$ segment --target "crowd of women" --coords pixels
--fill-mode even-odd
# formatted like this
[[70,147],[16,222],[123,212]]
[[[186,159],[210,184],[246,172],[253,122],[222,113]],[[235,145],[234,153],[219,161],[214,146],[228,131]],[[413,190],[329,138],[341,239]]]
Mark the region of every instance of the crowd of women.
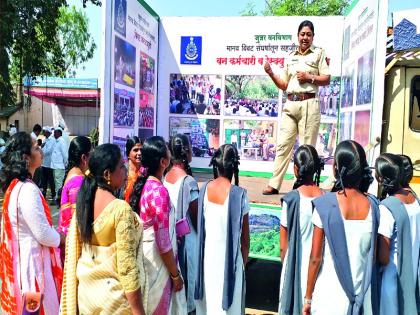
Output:
[[[186,135],[175,135],[168,144],[158,135],[142,141],[136,137],[128,139],[126,145],[127,163],[116,144],[104,144],[93,149],[87,137],[76,137],[70,144],[68,165],[61,200],[58,228],[54,229],[48,204],[31,178],[42,161],[42,152],[28,133],[20,132],[10,138],[0,159],[4,165],[0,173],[0,183],[5,193],[2,214],[0,254],[1,300],[3,314],[157,314],[244,314],[245,268],[248,260],[249,244],[248,200],[246,190],[239,186],[239,156],[235,146],[228,144],[221,146],[210,159],[215,178],[199,188],[189,165],[192,158],[191,143]],[[325,193],[318,187],[323,164],[312,145],[300,146],[293,157],[296,180],[293,190],[283,197],[280,233],[282,268],[279,301],[279,314],[419,314],[419,294],[420,204],[409,184],[414,169],[408,157],[382,153],[375,163],[376,177],[381,189],[380,200],[366,193],[373,179],[362,147],[354,141],[343,141],[336,147],[334,165],[335,185],[331,192]]]

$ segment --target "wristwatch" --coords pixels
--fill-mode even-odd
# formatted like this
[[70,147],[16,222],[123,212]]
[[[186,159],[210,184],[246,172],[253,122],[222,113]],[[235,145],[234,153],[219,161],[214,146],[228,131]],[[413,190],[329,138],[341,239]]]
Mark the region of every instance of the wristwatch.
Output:
[[304,304],[306,304],[311,305],[312,301],[312,299],[310,299],[304,298]]

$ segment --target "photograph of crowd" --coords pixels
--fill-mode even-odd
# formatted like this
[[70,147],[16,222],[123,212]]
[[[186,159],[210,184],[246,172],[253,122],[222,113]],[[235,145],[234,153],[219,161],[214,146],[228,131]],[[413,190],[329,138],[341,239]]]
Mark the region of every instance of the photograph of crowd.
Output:
[[136,50],[134,46],[115,35],[114,58],[114,72],[115,82],[131,87],[135,88],[135,68]]
[[140,97],[139,104],[141,108],[149,107],[153,107],[154,109],[154,95],[146,92],[144,91],[140,91]]
[[320,110],[321,114],[327,116],[336,117],[338,110],[338,106],[340,103],[340,77],[332,77],[329,85],[319,87],[319,92],[318,90],[320,105]]
[[170,113],[179,114],[189,114],[193,115],[197,114],[212,115],[220,115],[221,87],[221,75],[192,75],[170,74]]
[[352,139],[352,112],[343,112],[341,113],[340,114],[340,118],[339,122],[340,126],[339,138],[339,142],[341,142],[345,140]]
[[153,58],[144,53],[140,53],[140,90],[145,91],[149,93],[154,94],[154,90],[155,68],[155,62]]
[[345,69],[344,75],[342,78],[342,83],[343,89],[341,95],[342,99],[341,102],[341,106],[342,108],[349,107],[353,106],[354,84],[354,68],[353,64],[351,65]]
[[225,136],[225,142],[236,146],[242,159],[258,160],[263,161],[273,161],[275,157],[275,148],[277,132],[277,122],[270,121],[242,120],[224,120]]
[[231,75],[225,76],[225,91],[224,114],[230,116],[248,116],[271,117],[278,117],[278,110],[279,90],[268,76]]
[[358,60],[358,64],[357,87],[357,92],[356,105],[368,104],[371,102],[372,90],[373,61],[373,49],[367,53]]
[[363,146],[365,146],[369,144],[370,131],[370,110],[366,110],[368,111],[357,111],[355,114],[354,138],[355,141],[359,143]]
[[189,136],[192,148],[193,157],[209,157],[213,155],[214,151],[218,149],[220,145],[220,121],[216,119],[179,118],[171,117],[169,123],[170,136],[173,136],[179,133],[185,134]]
[[139,127],[149,128],[153,128],[154,126],[154,108],[140,108],[139,111]]
[[134,92],[127,91],[122,89],[114,88],[114,119],[113,117],[115,127],[133,127],[134,125],[135,114],[134,113],[134,101],[135,97]]
[[152,129],[139,129],[138,133],[138,137],[143,140],[147,139],[148,138],[153,136],[154,130]]

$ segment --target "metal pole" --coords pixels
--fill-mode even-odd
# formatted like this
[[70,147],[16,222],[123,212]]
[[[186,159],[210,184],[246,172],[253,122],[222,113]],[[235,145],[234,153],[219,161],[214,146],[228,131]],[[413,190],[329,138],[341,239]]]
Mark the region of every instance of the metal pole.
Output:
[[96,127],[100,126],[99,125],[98,116],[98,99],[99,89],[98,84],[98,80],[97,78],[97,82],[96,93],[97,91],[96,98],[96,104],[95,113]]

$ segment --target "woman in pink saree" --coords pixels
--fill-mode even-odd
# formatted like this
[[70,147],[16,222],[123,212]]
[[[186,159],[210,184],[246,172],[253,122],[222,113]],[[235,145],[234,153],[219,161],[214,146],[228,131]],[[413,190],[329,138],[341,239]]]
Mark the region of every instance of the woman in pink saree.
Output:
[[75,211],[77,195],[82,184],[85,172],[88,170],[89,155],[92,148],[90,140],[86,137],[80,136],[72,140],[69,147],[69,154],[67,170],[67,176],[66,176],[61,195],[60,212],[58,224],[58,231],[63,234],[67,235],[68,229],[69,228],[73,213]]

